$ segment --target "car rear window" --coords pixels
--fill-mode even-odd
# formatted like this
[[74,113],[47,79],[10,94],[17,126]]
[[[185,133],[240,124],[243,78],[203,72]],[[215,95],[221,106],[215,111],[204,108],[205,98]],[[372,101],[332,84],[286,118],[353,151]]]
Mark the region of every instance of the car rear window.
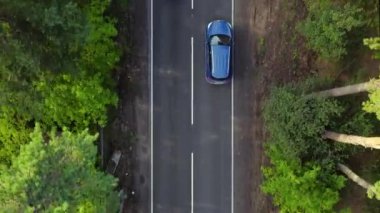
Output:
[[211,37],[210,41],[210,45],[229,45],[230,43],[230,39],[231,41],[230,37],[229,37],[225,35],[215,35]]

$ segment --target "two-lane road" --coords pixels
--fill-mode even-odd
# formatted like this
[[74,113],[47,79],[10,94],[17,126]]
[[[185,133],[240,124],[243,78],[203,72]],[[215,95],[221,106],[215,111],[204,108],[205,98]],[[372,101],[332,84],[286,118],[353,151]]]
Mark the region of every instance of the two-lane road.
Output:
[[151,212],[159,213],[194,212],[216,213],[233,212],[233,83],[217,86],[208,84],[205,80],[205,27],[211,20],[222,19],[232,22],[233,4],[230,0],[151,0],[151,7],[151,144],[152,148],[151,171]]

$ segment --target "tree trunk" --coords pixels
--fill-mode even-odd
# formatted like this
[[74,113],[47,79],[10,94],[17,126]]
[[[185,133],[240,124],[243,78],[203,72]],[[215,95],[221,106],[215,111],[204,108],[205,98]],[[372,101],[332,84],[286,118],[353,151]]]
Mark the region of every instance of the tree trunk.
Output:
[[[371,82],[364,82],[366,83],[361,83],[347,86],[335,88],[318,92],[311,93],[309,96],[329,97],[335,97],[353,94],[368,91],[371,87],[372,86]],[[376,86],[377,87],[378,87],[377,83]]]
[[325,132],[322,137],[325,138],[327,138],[338,142],[351,144],[365,146],[363,147],[369,148],[367,147],[378,149],[380,149],[380,137],[364,137],[353,135],[348,135],[334,132],[330,131],[325,131]]
[[356,183],[367,190],[372,190],[373,186],[373,185],[369,183],[365,180],[361,178],[361,177],[357,175],[351,170],[346,166],[342,164],[338,164],[338,166],[339,170],[343,172],[346,176],[354,182]]

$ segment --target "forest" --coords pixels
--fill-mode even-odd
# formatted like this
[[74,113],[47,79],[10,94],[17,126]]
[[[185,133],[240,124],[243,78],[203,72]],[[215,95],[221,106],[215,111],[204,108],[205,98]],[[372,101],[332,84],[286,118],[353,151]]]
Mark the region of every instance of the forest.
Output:
[[106,15],[111,0],[62,0],[58,1],[0,0],[0,173],[0,212],[38,212],[42,211],[55,212],[114,212],[117,207],[118,199],[115,189],[117,182],[115,178],[99,170],[97,164],[98,160],[96,142],[98,137],[97,128],[106,126],[109,109],[116,106],[118,99],[112,72],[121,57],[120,49],[114,40],[118,33],[116,26],[116,18]]
[[264,181],[261,187],[262,191],[273,198],[273,203],[283,212],[380,212],[380,202],[380,95],[379,63],[380,57],[380,17],[378,1],[347,0],[303,0],[308,15],[297,23],[293,33],[304,39],[307,47],[314,57],[308,74],[300,79],[289,82],[281,82],[272,86],[263,108],[263,112],[267,137],[265,144],[265,151],[270,163],[262,168]]

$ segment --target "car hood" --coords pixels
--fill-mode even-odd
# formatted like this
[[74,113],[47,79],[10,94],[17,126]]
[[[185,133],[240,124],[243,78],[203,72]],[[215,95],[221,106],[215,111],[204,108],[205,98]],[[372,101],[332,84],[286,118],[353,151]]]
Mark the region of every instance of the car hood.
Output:
[[221,20],[213,22],[208,26],[208,36],[217,35],[225,35],[231,37],[232,35],[230,25],[229,26],[228,22]]
[[211,74],[213,78],[219,79],[223,79],[228,77],[229,76],[230,66],[230,51],[231,47],[230,46],[218,45],[214,45],[216,46],[211,46],[211,53],[212,67]]

